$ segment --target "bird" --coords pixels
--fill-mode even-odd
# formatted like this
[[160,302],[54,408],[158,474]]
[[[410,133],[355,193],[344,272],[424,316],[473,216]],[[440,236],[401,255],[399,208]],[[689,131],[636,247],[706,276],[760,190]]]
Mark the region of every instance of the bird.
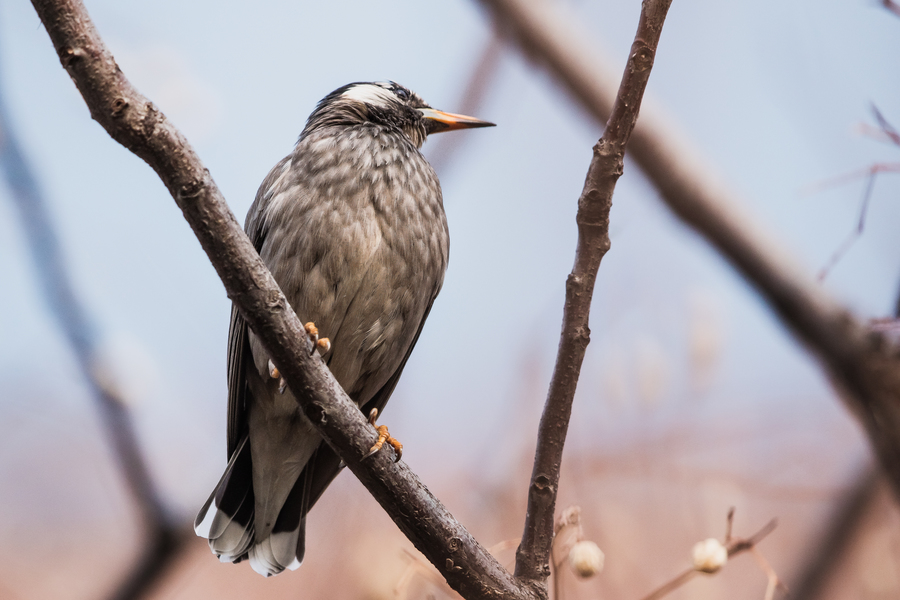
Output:
[[[245,219],[245,232],[311,336],[332,374],[372,423],[391,395],[442,285],[449,258],[449,233],[438,176],[419,150],[430,133],[495,125],[489,122],[433,109],[417,94],[393,81],[348,83],[329,94],[314,108],[292,151],[273,167],[261,184]],[[226,470],[194,521],[196,535],[206,538],[213,553],[224,563],[248,559],[253,570],[266,577],[298,568],[304,559],[306,515],[343,466],[339,457],[327,446],[303,412],[258,338],[233,304],[228,337],[227,370],[228,393]],[[398,454],[401,445],[389,438]]]

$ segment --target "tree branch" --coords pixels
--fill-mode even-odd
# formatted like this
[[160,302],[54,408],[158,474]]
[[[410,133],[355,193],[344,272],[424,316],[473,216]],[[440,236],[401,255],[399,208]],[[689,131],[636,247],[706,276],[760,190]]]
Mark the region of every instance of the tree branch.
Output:
[[388,453],[380,453],[362,462],[376,434],[312,349],[303,327],[226,204],[217,186],[187,141],[154,105],[132,87],[101,39],[80,0],[33,0],[33,5],[46,28],[61,61],[89,107],[92,116],[117,141],[147,162],[155,170],[184,214],[235,304],[268,351],[307,415],[326,440],[419,550],[437,567],[449,584],[467,598],[534,598],[533,591],[519,584],[454,518],[403,463],[394,463]]
[[[777,525],[777,521],[773,519],[762,528],[749,538],[733,538],[731,534],[732,520],[734,511],[733,507],[728,516],[725,546],[729,560],[735,556],[747,551],[755,551],[758,544],[773,531]],[[642,598],[641,600],[659,600],[700,574],[709,575],[714,573],[700,571],[695,567],[691,567],[683,571],[672,579]],[[769,567],[767,574],[770,578],[771,568]]]
[[882,3],[885,8],[896,16],[900,17],[900,4],[898,4],[893,0],[882,0]]
[[551,573],[549,563],[554,531],[554,513],[562,456],[573,400],[590,334],[589,315],[596,277],[600,263],[610,246],[608,226],[614,188],[623,171],[625,149],[635,125],[642,99],[654,60],[661,31],[671,0],[644,0],[637,31],[613,109],[603,136],[594,147],[593,156],[579,201],[577,215],[578,237],[574,267],[566,282],[566,298],[557,359],[538,433],[538,441],[528,497],[526,519],[522,541],[517,551],[516,576],[526,581],[543,583]]
[[[900,349],[878,332],[873,332],[814,284],[807,275],[790,264],[774,242],[752,225],[754,220],[741,212],[732,193],[710,175],[715,171],[698,158],[686,143],[649,104],[644,106],[628,150],[673,212],[702,235],[756,288],[782,322],[816,357],[852,412],[861,420],[896,496],[900,499]],[[550,70],[560,83],[597,119],[604,122],[609,115],[614,79],[572,18],[567,20],[555,4],[520,0],[481,0],[492,12],[500,30],[511,34],[522,51]]]
[[853,483],[850,489],[842,495],[833,514],[820,528],[822,530],[813,540],[812,544],[807,544],[809,556],[803,559],[803,566],[791,587],[791,600],[815,600],[823,596],[826,589],[859,532],[878,495],[879,475],[873,465],[866,467]]

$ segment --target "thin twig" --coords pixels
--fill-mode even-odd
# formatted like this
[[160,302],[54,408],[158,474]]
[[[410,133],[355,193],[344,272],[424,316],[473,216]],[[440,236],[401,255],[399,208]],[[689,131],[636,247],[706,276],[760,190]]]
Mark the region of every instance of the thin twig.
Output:
[[[880,173],[895,171],[900,173],[900,164],[894,163],[876,163],[861,171],[837,177],[817,185],[813,189],[821,189],[864,176],[868,178],[863,194],[856,226],[848,235],[817,276],[818,281],[823,281],[831,270],[863,233],[868,209],[876,177]],[[880,138],[886,139],[893,144],[900,146],[900,135],[885,118],[875,104],[870,107],[878,126],[877,132]]]
[[767,577],[768,581],[766,590],[764,600],[774,600],[775,592],[780,589],[787,594],[787,588],[780,579],[775,571],[764,556],[756,547],[750,549],[751,553],[758,564]]
[[871,177],[874,174],[896,172],[900,173],[900,164],[896,163],[876,163],[869,166],[824,179],[808,186],[800,190],[800,194],[807,195],[815,193],[840,185]]
[[[741,209],[733,194],[714,176],[715,170],[701,160],[651,103],[645,102],[628,150],[673,212],[707,239],[756,289],[785,326],[814,354],[841,397],[863,425],[883,469],[887,473],[896,497],[900,499],[900,348],[860,322],[787,259],[788,255]],[[600,122],[608,118],[615,79],[574,19],[565,17],[561,4],[523,0],[481,0],[527,56],[549,69],[559,82]]]
[[34,6],[51,39],[61,62],[84,98],[93,118],[117,141],[143,159],[155,170],[184,214],[236,306],[265,347],[306,414],[322,436],[412,542],[432,562],[452,587],[468,598],[542,598],[540,591],[517,581],[469,533],[429,491],[403,462],[395,463],[386,452],[362,461],[376,437],[372,427],[334,378],[317,353],[312,352],[309,337],[227,205],[219,189],[186,139],[153,104],[133,88],[104,44],[80,0],[33,0]]
[[[731,526],[734,509],[729,510],[727,530],[728,534],[725,545],[729,559],[739,554],[753,549],[777,527],[777,520],[773,519],[749,538],[730,538]],[[649,594],[645,596],[640,600],[659,600],[695,577],[702,572],[692,567],[685,570]]]
[[869,176],[865,187],[860,205],[860,209],[856,227],[852,230],[819,273],[817,277],[818,281],[823,281],[831,270],[843,256],[854,242],[863,234],[867,212],[875,181],[878,171],[870,168]]
[[726,522],[725,543],[727,544],[732,541],[733,525],[734,515],[735,511],[735,507],[731,507],[727,515]]
[[701,573],[693,568],[688,568],[668,582],[664,584],[646,596],[641,600],[658,600],[662,598],[700,574]]
[[766,537],[774,531],[777,526],[777,519],[772,519],[751,537],[747,538],[733,538],[726,546],[729,558],[746,551],[752,548],[762,541]]
[[873,102],[870,107],[874,117],[879,126],[880,130],[884,136],[896,146],[900,146],[900,133],[893,126],[883,115],[876,105]]
[[528,495],[526,519],[522,541],[517,551],[516,576],[526,581],[545,582],[549,574],[549,560],[553,539],[554,512],[563,450],[575,392],[590,334],[589,313],[598,268],[610,245],[608,232],[609,216],[615,185],[622,173],[625,149],[635,125],[642,99],[654,60],[661,31],[671,0],[646,0],[643,4],[637,31],[605,133],[595,146],[576,215],[578,238],[574,265],[566,283],[566,297],[557,358],[539,428],[534,464]]
[[0,76],[0,164],[21,218],[22,230],[28,242],[43,294],[76,359],[81,372],[94,398],[121,475],[138,510],[144,532],[139,560],[112,597],[117,600],[141,597],[148,585],[164,570],[181,543],[174,524],[150,475],[147,463],[139,447],[133,422],[121,391],[113,382],[107,366],[100,359],[97,329],[89,317],[89,312],[75,290],[47,204],[34,172],[26,158],[12,126],[2,91],[3,80]]

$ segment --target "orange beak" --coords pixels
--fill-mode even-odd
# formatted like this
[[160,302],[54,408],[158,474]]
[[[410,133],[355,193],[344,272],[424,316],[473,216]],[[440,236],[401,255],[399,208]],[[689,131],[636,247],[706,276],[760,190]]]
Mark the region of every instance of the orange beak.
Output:
[[420,108],[419,110],[424,116],[428,122],[428,134],[460,129],[487,127],[495,126],[496,124],[463,115],[449,113],[429,108]]

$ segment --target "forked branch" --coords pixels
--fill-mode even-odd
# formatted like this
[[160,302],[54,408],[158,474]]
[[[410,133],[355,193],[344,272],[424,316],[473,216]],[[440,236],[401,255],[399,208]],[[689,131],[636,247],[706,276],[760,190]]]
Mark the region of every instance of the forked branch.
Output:
[[714,542],[722,553],[720,559],[713,564],[697,564],[698,559],[695,555],[695,565],[682,572],[640,600],[660,600],[682,586],[695,577],[702,574],[709,575],[716,573],[724,566],[725,561],[730,559],[739,554],[749,551],[753,553],[769,581],[766,594],[766,600],[771,600],[776,588],[784,588],[778,576],[765,559],[757,550],[757,545],[775,529],[777,522],[773,519],[749,538],[736,538],[732,536],[732,529],[734,510],[733,508],[728,512],[726,534],[724,544],[720,544],[714,540],[707,540]]

